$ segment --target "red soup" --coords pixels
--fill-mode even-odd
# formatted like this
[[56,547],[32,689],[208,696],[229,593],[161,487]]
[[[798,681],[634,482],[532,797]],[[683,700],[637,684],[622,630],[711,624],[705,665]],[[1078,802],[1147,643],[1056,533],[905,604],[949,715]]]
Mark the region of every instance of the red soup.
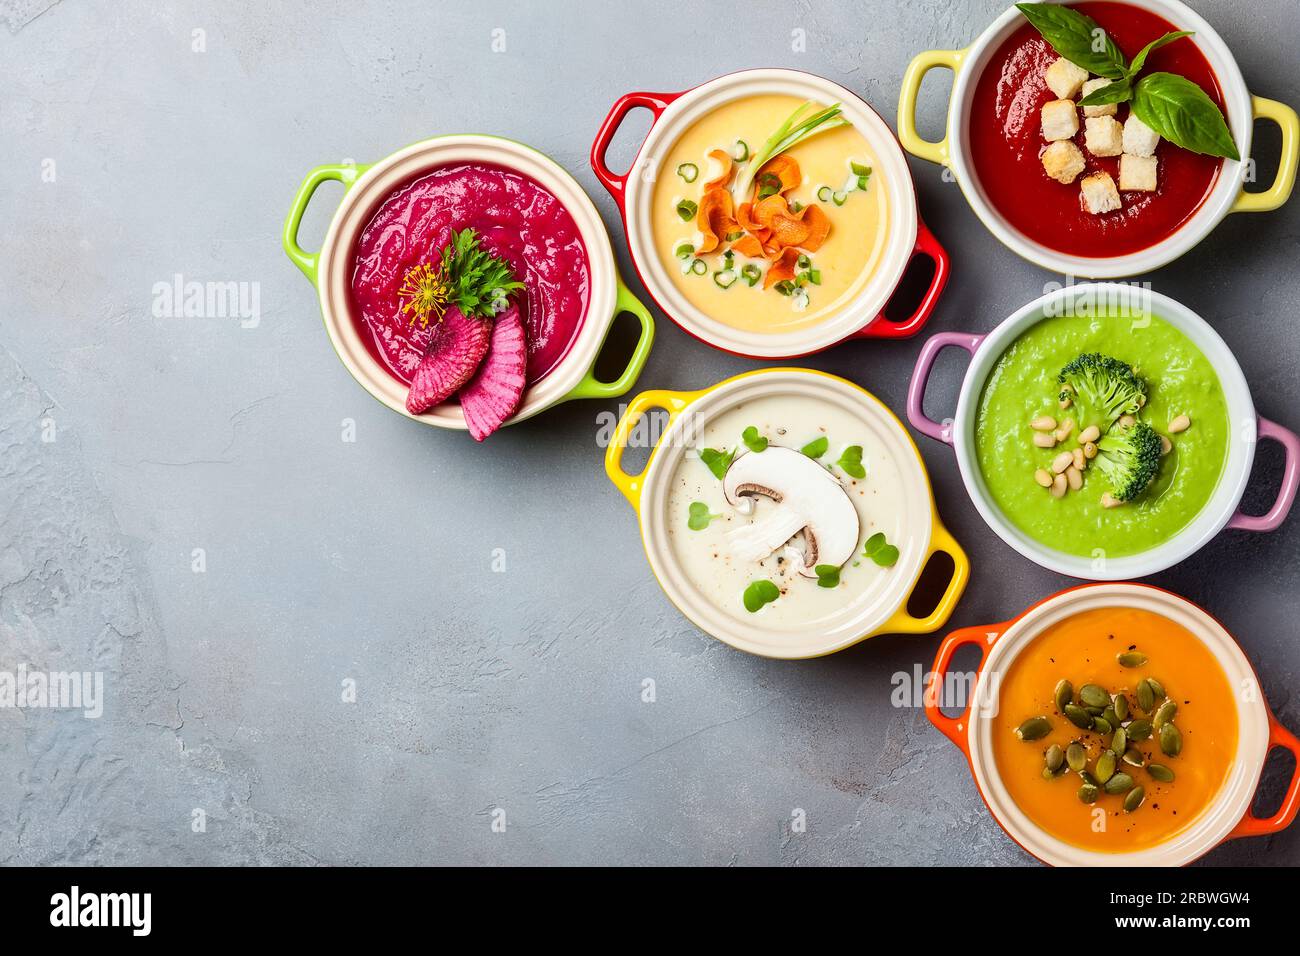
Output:
[[368,334],[363,336],[374,355],[401,381],[408,385],[428,346],[436,325],[422,326],[403,313],[398,291],[408,270],[421,263],[437,264],[453,230],[476,229],[485,250],[507,260],[526,287],[518,302],[528,338],[527,377],[531,385],[555,368],[568,351],[579,330],[587,308],[590,278],[587,253],[575,221],[558,199],[533,179],[516,172],[481,163],[442,167],[394,191],[377,209],[356,243],[352,291],[357,313]]
[[[1223,160],[1185,150],[1161,139],[1156,151],[1159,172],[1155,192],[1123,191],[1123,209],[1095,216],[1081,208],[1078,182],[1067,186],[1046,176],[1040,156],[1047,145],[1040,128],[1040,108],[1056,97],[1044,80],[1045,69],[1059,56],[1027,21],[996,51],[978,80],[969,117],[971,150],[977,178],[991,205],[1015,228],[1031,240],[1066,254],[1104,259],[1140,251],[1168,238],[1196,212],[1213,188]],[[1156,14],[1123,2],[1083,2],[1070,6],[1096,20],[1130,60],[1145,44],[1177,28]],[[1170,44],[1150,54],[1142,75],[1159,70],[1179,74],[1199,85],[1222,110],[1223,98],[1217,78],[1191,37]],[[1083,119],[1074,141],[1086,157],[1086,175],[1103,170],[1119,181],[1119,157],[1098,157],[1086,150]],[[1120,103],[1116,120],[1124,122],[1129,105]]]

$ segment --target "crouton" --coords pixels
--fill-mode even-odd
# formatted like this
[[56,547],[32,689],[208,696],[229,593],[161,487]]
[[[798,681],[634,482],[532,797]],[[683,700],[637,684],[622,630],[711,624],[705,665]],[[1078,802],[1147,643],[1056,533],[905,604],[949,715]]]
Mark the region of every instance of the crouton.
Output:
[[[1084,117],[1114,116],[1117,112],[1117,104],[1112,103],[1099,106],[1082,106]],[[1112,81],[1106,78],[1095,78],[1084,83],[1081,92],[1081,99],[1095,91],[1110,85]]]
[[1090,213],[1097,215],[1117,210],[1123,206],[1112,176],[1105,172],[1097,172],[1081,179],[1081,203],[1084,209]]
[[1155,191],[1157,187],[1157,168],[1158,160],[1153,156],[1136,156],[1127,153],[1121,156],[1119,170],[1119,189],[1126,191],[1141,191],[1148,192]]
[[1131,110],[1123,126],[1122,146],[1124,153],[1138,157],[1152,157],[1161,137],[1138,118]]
[[1089,75],[1087,71],[1064,58],[1058,58],[1045,70],[1045,80],[1048,87],[1059,99],[1074,99],[1079,93]]
[[1123,127],[1113,116],[1087,117],[1085,123],[1085,145],[1093,155],[1101,157],[1119,156],[1123,151]]
[[1051,178],[1063,184],[1071,184],[1086,166],[1082,151],[1070,140],[1052,142],[1042,154],[1042,162],[1047,175]]
[[1071,139],[1078,132],[1079,124],[1077,110],[1073,101],[1066,99],[1058,99],[1044,104],[1041,111],[1042,136],[1049,142]]

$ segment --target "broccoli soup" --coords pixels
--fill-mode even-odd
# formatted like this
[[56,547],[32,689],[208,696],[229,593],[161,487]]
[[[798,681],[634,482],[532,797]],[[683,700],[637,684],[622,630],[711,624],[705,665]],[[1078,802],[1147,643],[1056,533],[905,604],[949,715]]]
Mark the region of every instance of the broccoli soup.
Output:
[[703,117],[676,140],[660,168],[653,192],[651,215],[654,245],[672,282],[686,300],[713,319],[743,331],[785,333],[815,325],[845,307],[866,284],[884,252],[889,219],[887,191],[874,178],[880,165],[865,138],[843,117],[838,106],[818,104],[783,95],[761,95],[730,102]]
[[854,604],[875,600],[898,585],[894,576],[909,565],[908,549],[920,545],[906,538],[907,497],[903,477],[906,465],[873,438],[870,429],[847,409],[798,396],[780,395],[743,402],[704,424],[671,478],[665,521],[674,556],[690,581],[706,600],[739,619],[781,629],[804,630]]
[[1090,316],[1070,315],[1045,318],[1020,335],[996,361],[980,395],[975,426],[976,457],[988,495],[1011,523],[1038,542],[1071,555],[1116,557],[1144,552],[1174,537],[1195,518],[1213,495],[1226,460],[1230,428],[1225,397],[1214,369],[1197,347],[1181,332],[1159,317],[1111,308]]
[[1190,631],[1158,613],[1133,608],[1109,607],[1080,612],[1048,628],[1023,649],[998,678],[998,713],[991,718],[993,752],[999,776],[1016,805],[1042,829],[1073,845],[1100,852],[1129,852],[1164,843],[1198,819],[1219,793],[1236,756],[1238,733],[1237,703],[1226,675],[1212,652]]

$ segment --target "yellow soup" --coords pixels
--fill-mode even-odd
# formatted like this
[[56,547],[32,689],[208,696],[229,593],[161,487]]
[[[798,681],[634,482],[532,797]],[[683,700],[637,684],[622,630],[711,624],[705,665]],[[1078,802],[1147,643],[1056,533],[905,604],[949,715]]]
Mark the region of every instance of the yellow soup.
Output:
[[[850,124],[812,135],[783,154],[799,163],[800,184],[783,193],[791,208],[819,206],[831,225],[824,241],[796,271],[815,271],[819,284],[808,280],[798,285],[807,295],[784,295],[774,286],[765,289],[764,279],[773,262],[764,257],[732,256],[732,271],[738,273],[748,265],[764,275],[752,284],[742,278],[722,289],[714,275],[727,270],[722,252],[730,245],[724,241],[718,250],[682,258],[678,252],[684,244],[698,250],[703,239],[695,217],[686,222],[678,208],[683,201],[698,205],[719,164],[707,156],[715,148],[732,154],[741,140],[753,155],[804,101],[788,95],[762,95],[735,100],[701,118],[675,141],[661,167],[653,191],[651,216],[654,244],[673,283],[687,300],[713,319],[743,331],[785,333],[812,326],[843,309],[866,284],[883,254],[889,222],[888,198],[880,180],[881,167],[864,137]],[[858,188],[852,164],[872,169],[864,190]],[[678,171],[685,166],[698,172],[689,184]],[[689,267],[698,259],[704,266]]]
[[[1161,844],[1192,823],[1210,805],[1225,780],[1236,751],[1238,734],[1236,703],[1227,679],[1212,653],[1184,627],[1150,611],[1116,607],[1082,612],[1049,628],[1018,654],[1001,678],[998,714],[992,721],[994,757],[1000,777],[1014,801],[1029,818],[1053,836],[1089,851],[1130,852]],[[1133,812],[1124,811],[1125,794],[1109,794],[1102,787],[1095,803],[1085,804],[1078,796],[1085,779],[1068,767],[1051,779],[1044,778],[1045,754],[1054,743],[1064,750],[1075,742],[1086,750],[1086,772],[1098,776],[1098,761],[1114,737],[1078,727],[1055,707],[1055,687],[1064,678],[1073,684],[1073,706],[1081,706],[1080,691],[1085,684],[1097,685],[1113,695],[1123,693],[1129,705],[1128,721],[1152,718],[1161,705],[1158,695],[1152,713],[1138,706],[1138,684],[1153,678],[1177,708],[1171,722],[1181,735],[1181,751],[1174,757],[1163,752],[1158,732],[1132,745],[1141,753],[1143,767],[1117,759],[1115,773],[1127,773],[1146,796]],[[1046,736],[1031,741],[1019,739],[1016,732],[1027,718],[1046,716],[1052,728]],[[1147,663],[1132,667],[1122,666],[1117,655],[1133,651],[1146,656]],[[1175,778],[1165,783],[1153,776],[1152,763],[1168,768]]]

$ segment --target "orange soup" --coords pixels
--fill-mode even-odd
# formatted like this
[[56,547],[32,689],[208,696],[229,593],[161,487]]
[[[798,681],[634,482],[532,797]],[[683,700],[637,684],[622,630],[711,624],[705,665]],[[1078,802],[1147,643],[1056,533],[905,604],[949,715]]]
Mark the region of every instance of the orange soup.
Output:
[[[1001,677],[998,714],[992,719],[993,749],[998,772],[1013,800],[1032,821],[1052,835],[1077,847],[1100,852],[1129,852],[1161,844],[1192,823],[1210,804],[1223,784],[1236,751],[1238,734],[1236,702],[1226,676],[1211,652],[1181,625],[1150,611],[1118,607],[1084,611],[1047,629],[1018,654]],[[1117,747],[1112,722],[1125,729]],[[1100,690],[1110,699],[1102,708]]]

